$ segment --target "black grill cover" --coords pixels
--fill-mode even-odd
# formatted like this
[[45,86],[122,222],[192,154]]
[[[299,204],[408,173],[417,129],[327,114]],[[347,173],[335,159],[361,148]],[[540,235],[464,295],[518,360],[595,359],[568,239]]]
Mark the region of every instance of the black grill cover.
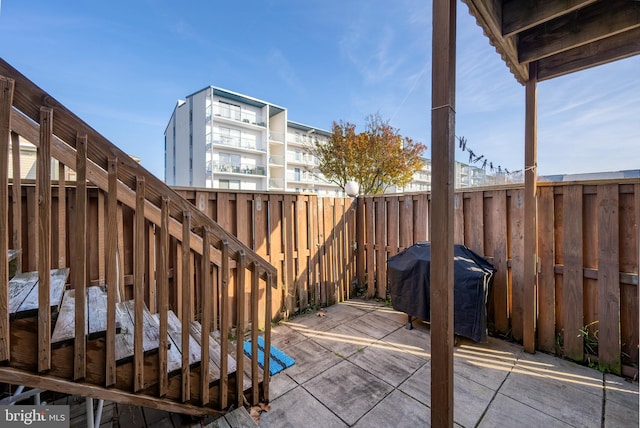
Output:
[[[455,245],[454,252],[454,330],[455,334],[466,337],[478,342],[487,340],[487,313],[486,306],[488,295],[496,270],[489,262],[463,245]],[[430,243],[418,243],[391,257],[387,260],[389,286],[392,306],[397,310],[426,321],[430,320]]]

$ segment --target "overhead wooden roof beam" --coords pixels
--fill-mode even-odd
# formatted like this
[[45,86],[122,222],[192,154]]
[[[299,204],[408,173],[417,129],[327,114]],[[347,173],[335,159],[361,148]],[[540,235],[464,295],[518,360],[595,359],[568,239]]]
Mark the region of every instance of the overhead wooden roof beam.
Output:
[[635,29],[595,42],[555,55],[537,61],[538,67],[538,81],[542,81],[599,65],[604,64],[629,57],[640,54],[640,27]]
[[598,2],[525,31],[518,36],[518,62],[523,63],[528,63],[613,36],[640,27],[640,2],[632,0],[611,0],[604,2]]
[[564,1],[550,0],[505,0],[502,7],[502,36],[509,37],[515,34],[539,25],[551,20],[575,11],[596,2],[598,0],[568,0]]

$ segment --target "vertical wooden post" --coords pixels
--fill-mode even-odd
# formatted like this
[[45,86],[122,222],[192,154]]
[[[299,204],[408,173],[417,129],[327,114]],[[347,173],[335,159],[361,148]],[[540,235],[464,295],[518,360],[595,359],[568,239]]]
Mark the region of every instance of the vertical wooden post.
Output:
[[452,427],[454,402],[453,391],[453,292],[454,202],[454,184],[455,88],[456,24],[456,0],[433,0],[432,95],[431,133],[432,141],[432,220],[431,225],[432,259],[430,276],[431,290],[431,347],[432,351],[431,376],[431,427]]
[[10,351],[9,340],[10,336],[9,313],[9,290],[8,285],[9,279],[8,274],[9,270],[8,259],[8,170],[8,146],[11,128],[10,121],[14,87],[14,80],[0,76],[0,361],[9,361]]
[[[246,257],[245,252],[241,250],[238,256],[237,268],[236,297],[237,324],[236,335],[236,356],[242,356],[244,352],[245,308],[246,280]],[[236,404],[238,408],[244,406],[243,384],[244,382],[244,358],[240,357],[236,361]],[[252,326],[258,326],[257,314],[251,313],[251,320]],[[259,296],[251,294],[251,305],[254,300],[258,300]]]
[[[252,358],[251,357],[252,367],[252,396],[251,405],[257,405],[259,398],[258,358],[258,324],[252,321],[251,336]],[[252,276],[251,293],[251,320],[257,319],[258,313],[259,278],[259,267],[257,263],[254,263],[254,271]],[[264,370],[268,370],[269,349],[265,345],[264,356]]]
[[36,173],[38,210],[38,307],[38,368],[40,372],[49,370],[51,365],[51,320],[50,297],[50,278],[51,262],[50,258],[51,238],[51,143],[53,132],[53,109],[42,107],[40,111],[40,144],[37,150],[37,169]]
[[168,289],[169,283],[168,278],[169,256],[169,198],[163,197],[161,208],[160,241],[159,250],[157,254],[157,262],[158,300],[158,308],[160,321],[159,332],[159,372],[160,370],[159,393],[160,396],[165,396],[168,389],[168,374],[167,370],[168,362],[167,354],[169,345],[168,334]]
[[537,65],[533,61],[529,66],[529,79],[526,84],[525,140],[525,186],[524,209],[524,271],[523,304],[523,344],[525,352],[535,353],[535,340],[537,292],[537,205],[536,201],[537,159]]
[[[12,159],[13,173],[12,191],[13,213],[13,223],[12,242],[13,248],[21,251],[22,247],[22,196],[20,168],[20,146],[18,134],[11,132]],[[22,271],[22,254],[21,252],[15,260],[17,273]]]
[[220,325],[220,373],[219,392],[220,408],[224,410],[227,406],[228,392],[228,339],[230,311],[229,304],[229,248],[227,240],[221,241],[221,253],[222,259],[220,287],[221,302],[220,303],[220,316],[221,320]]
[[136,205],[134,231],[134,305],[135,309],[134,320],[134,392],[140,391],[144,386],[144,354],[143,339],[144,283],[145,259],[145,220],[144,216],[145,194],[146,183],[144,177],[141,176],[136,178]]
[[[208,226],[202,227],[202,240],[203,244],[201,270],[202,270],[201,285],[202,304],[201,347],[200,397],[203,406],[209,404],[209,368],[210,362],[209,345],[211,321],[212,303],[210,266],[211,257],[210,252],[210,230]],[[189,331],[188,326],[183,326],[184,335]]]
[[182,329],[183,333],[181,337],[182,347],[182,365],[181,369],[182,379],[182,401],[186,402],[190,400],[190,389],[191,385],[190,378],[190,370],[189,329],[189,322],[191,318],[191,295],[190,291],[191,281],[191,268],[190,264],[191,258],[190,254],[191,218],[191,212],[187,210],[183,211],[182,236],[182,274],[181,283],[182,309],[181,313]]
[[[265,350],[270,350],[271,344],[271,340],[272,302],[272,289],[277,283],[277,278],[272,277],[271,273],[267,273],[266,286],[266,291],[265,326]],[[269,358],[264,359],[263,384],[263,394],[264,392],[263,401],[265,402],[269,402],[269,394],[270,372]],[[255,270],[259,267],[255,264]]]
[[117,197],[117,158],[110,158],[108,161],[108,183],[107,206],[107,222],[106,267],[107,301],[107,321],[105,369],[105,382],[107,387],[116,384],[116,379],[115,342],[116,330],[115,308],[117,300],[118,288],[117,245],[118,232],[117,231],[117,206],[118,202]]
[[86,300],[87,264],[87,193],[86,184],[87,162],[87,134],[76,136],[76,206],[74,271],[75,309],[74,380],[84,379],[86,374]]
[[59,162],[58,167],[58,245],[58,268],[65,268],[67,264],[66,257],[67,234],[66,231],[66,186],[65,165],[61,162]]

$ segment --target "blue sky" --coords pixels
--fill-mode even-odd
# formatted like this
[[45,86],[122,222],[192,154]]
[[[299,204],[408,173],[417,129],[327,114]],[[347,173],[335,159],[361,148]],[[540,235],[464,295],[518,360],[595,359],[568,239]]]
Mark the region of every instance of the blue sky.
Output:
[[[144,0],[99,2],[95,1],[3,0],[0,4],[0,56],[122,149],[142,159],[143,166],[162,179],[164,174],[164,130],[177,100],[210,85],[242,93],[288,108],[289,119],[329,130],[333,120],[347,120],[361,127],[367,115],[378,112],[403,134],[430,146],[431,68],[431,2],[412,0],[344,0],[338,1],[248,0],[240,2]],[[538,155],[539,175],[640,169],[640,55],[624,60],[538,84]],[[476,155],[482,154],[494,164],[512,170],[522,169],[524,137],[524,87],[517,83],[462,3],[458,3],[456,134],[465,137]],[[457,150],[458,160],[468,162],[468,154]]]

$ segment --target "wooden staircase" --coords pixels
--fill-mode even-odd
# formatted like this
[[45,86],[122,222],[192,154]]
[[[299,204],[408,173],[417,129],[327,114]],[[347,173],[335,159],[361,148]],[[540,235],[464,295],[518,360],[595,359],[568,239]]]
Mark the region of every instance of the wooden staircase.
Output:
[[[200,416],[222,416],[231,408],[269,400],[268,350],[264,369],[243,352],[245,334],[256,344],[259,333],[270,343],[271,291],[277,282],[277,271],[270,264],[146,170],[0,58],[0,363],[0,382]],[[24,140],[35,146],[36,183],[22,182],[20,167]],[[51,165],[55,159],[58,169],[52,172]],[[23,266],[32,272],[22,274]]]

